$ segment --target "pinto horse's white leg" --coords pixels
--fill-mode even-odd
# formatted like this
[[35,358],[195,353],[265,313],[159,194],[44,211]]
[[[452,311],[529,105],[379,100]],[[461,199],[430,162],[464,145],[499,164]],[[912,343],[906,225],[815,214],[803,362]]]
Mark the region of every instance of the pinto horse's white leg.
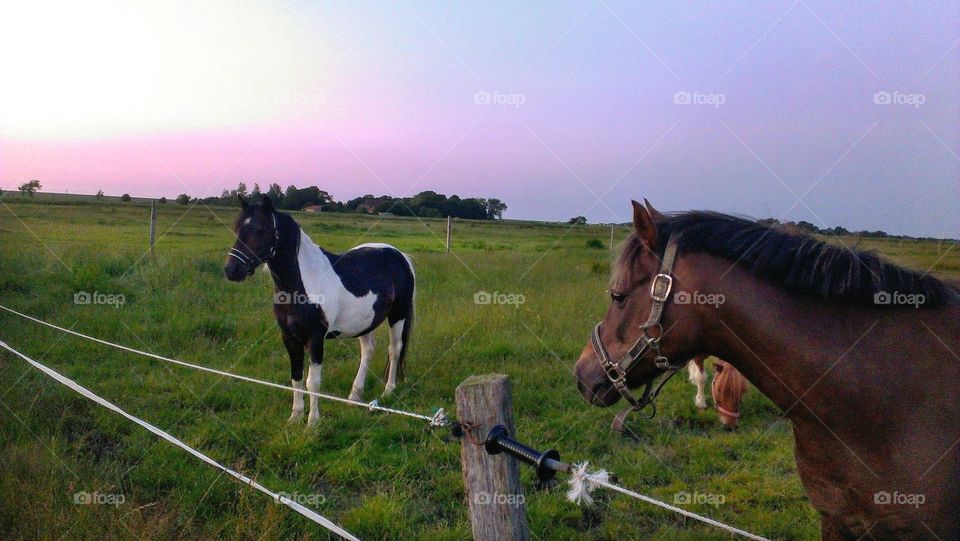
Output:
[[390,365],[386,384],[384,392],[384,396],[388,396],[392,394],[396,387],[399,357],[403,346],[402,334],[404,325],[406,321],[404,318],[394,323],[390,328],[390,342],[388,352]]
[[[321,387],[321,380],[322,364],[311,362],[308,373],[306,386],[308,391],[313,392],[319,392]],[[318,397],[311,395],[309,399],[310,405],[310,409],[307,422],[308,426],[314,426],[319,420],[319,410]]]
[[[317,333],[310,338],[309,346],[310,364],[307,379],[307,390],[313,393],[319,393],[321,386],[322,365],[324,346],[324,339],[325,333]],[[317,396],[310,395],[310,411],[308,417],[308,426],[314,426],[319,420],[319,401]]]
[[705,392],[706,376],[705,371],[702,365],[703,359],[700,357],[689,362],[687,366],[688,368],[690,382],[696,386],[697,390],[695,401],[696,407],[700,409],[707,409],[707,404],[705,398]]
[[[296,391],[293,394],[292,412],[289,421],[294,422],[299,421],[302,417],[304,409],[304,393]],[[305,384],[303,380],[291,380],[293,387],[301,390],[305,389]]]
[[375,333],[372,331],[367,334],[359,337],[361,352],[360,364],[352,388],[349,398],[356,401],[361,401],[366,378],[373,355],[375,347]]

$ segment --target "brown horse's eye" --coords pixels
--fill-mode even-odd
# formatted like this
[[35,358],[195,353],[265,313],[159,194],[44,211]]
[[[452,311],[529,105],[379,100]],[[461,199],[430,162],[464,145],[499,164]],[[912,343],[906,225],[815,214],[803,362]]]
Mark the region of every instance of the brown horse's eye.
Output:
[[610,291],[610,296],[612,301],[617,304],[622,304],[626,299],[627,295],[626,294]]

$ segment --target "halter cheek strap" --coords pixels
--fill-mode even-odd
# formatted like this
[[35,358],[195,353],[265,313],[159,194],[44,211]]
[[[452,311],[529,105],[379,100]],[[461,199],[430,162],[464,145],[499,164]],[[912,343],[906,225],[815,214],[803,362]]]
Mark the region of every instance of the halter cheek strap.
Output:
[[[617,415],[613,423],[613,430],[621,431],[626,418],[631,412],[640,411],[649,406],[653,409],[647,418],[652,418],[656,413],[654,401],[667,381],[686,363],[674,365],[660,351],[660,342],[664,333],[661,322],[664,306],[668,302],[673,283],[672,272],[676,256],[678,238],[672,234],[668,241],[659,273],[651,283],[650,294],[653,301],[647,321],[640,326],[641,334],[624,356],[615,363],[611,360],[600,338],[601,322],[595,326],[591,335],[591,343],[602,369],[614,387],[631,406]],[[627,373],[634,364],[650,351],[654,352],[654,360],[656,367],[669,372],[654,390],[652,380],[647,382],[640,398],[636,398],[630,391],[626,382]],[[652,336],[650,330],[655,327],[660,329]]]

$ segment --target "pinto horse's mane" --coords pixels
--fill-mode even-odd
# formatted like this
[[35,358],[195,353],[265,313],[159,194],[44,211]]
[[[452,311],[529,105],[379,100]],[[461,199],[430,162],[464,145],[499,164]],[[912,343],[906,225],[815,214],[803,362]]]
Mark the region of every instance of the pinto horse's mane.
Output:
[[[923,295],[922,308],[933,308],[960,301],[960,291],[929,275],[895,265],[872,251],[860,251],[827,243],[797,229],[788,229],[783,226],[773,227],[747,218],[708,211],[690,211],[665,215],[658,224],[658,253],[662,255],[671,234],[679,233],[678,249],[680,253],[705,253],[735,262],[758,277],[787,289],[812,295],[825,299],[841,299],[875,305],[874,296],[883,293],[892,294]],[[626,239],[613,275],[627,271],[645,246],[635,234]]]

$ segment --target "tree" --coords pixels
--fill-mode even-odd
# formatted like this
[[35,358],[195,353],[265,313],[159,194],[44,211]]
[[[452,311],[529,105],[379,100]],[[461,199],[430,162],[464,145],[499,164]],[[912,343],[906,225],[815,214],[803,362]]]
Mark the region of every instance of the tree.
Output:
[[124,202],[129,202],[131,201],[131,197],[128,193],[124,193],[121,197],[121,201]]
[[584,225],[587,223],[587,219],[583,216],[577,216],[572,218],[566,223],[573,225]]
[[299,201],[297,196],[298,194],[298,190],[295,185],[290,184],[286,189],[281,200],[281,208],[292,210],[299,210],[300,208],[298,205]]
[[801,220],[796,225],[802,230],[808,233],[816,233],[820,232],[819,228],[815,225],[809,222]]
[[102,190],[98,190],[95,197],[97,198],[95,199],[102,199],[104,198],[104,194]]
[[250,195],[258,198],[262,195],[261,189],[258,183],[255,182],[252,190]]
[[507,205],[499,199],[495,198],[491,198],[487,200],[487,213],[489,219],[502,219],[502,213],[507,209]]
[[275,207],[280,208],[282,200],[284,195],[281,186],[277,183],[272,183],[269,187],[266,194],[268,198],[270,198]]
[[22,196],[23,195],[33,197],[34,193],[42,188],[41,184],[39,180],[34,179],[22,184],[18,188]]
[[162,204],[166,204],[167,202],[167,201],[166,197],[162,197],[159,199],[159,203]]
[[182,205],[186,205],[188,204],[190,200],[190,196],[184,193],[180,194],[176,199],[177,202]]
[[238,186],[234,194],[244,198],[248,197],[247,187],[245,183],[241,181],[238,185]]

